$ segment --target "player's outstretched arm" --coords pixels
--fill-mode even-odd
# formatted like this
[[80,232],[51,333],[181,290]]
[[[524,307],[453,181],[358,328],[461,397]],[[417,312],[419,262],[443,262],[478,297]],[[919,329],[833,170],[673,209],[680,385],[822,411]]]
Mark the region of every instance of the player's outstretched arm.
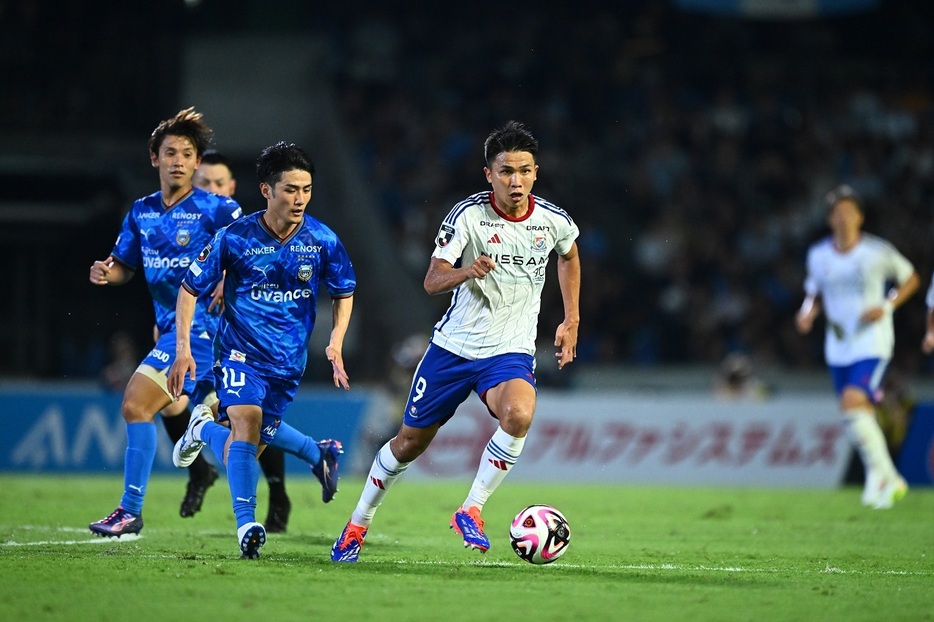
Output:
[[122,285],[131,279],[135,271],[129,269],[123,264],[114,260],[114,256],[109,256],[104,260],[95,261],[90,268],[89,280],[93,284],[101,286],[106,285]]
[[325,353],[332,366],[334,386],[339,388],[343,387],[345,390],[349,390],[349,377],[345,370],[342,355],[343,342],[348,328],[353,307],[353,295],[343,298],[336,298],[332,300],[332,328],[329,344],[326,348]]
[[197,298],[184,287],[180,287],[176,307],[176,358],[169,372],[167,380],[167,387],[169,391],[177,400],[182,394],[186,374],[190,374],[191,379],[196,377],[196,364],[191,353],[190,342],[191,323],[193,318]]
[[578,340],[578,329],[580,320],[579,305],[581,278],[581,268],[577,245],[574,243],[568,253],[558,258],[557,269],[558,279],[563,301],[565,316],[564,321],[557,327],[554,345],[560,349],[555,355],[558,361],[559,370],[576,358],[576,347]]

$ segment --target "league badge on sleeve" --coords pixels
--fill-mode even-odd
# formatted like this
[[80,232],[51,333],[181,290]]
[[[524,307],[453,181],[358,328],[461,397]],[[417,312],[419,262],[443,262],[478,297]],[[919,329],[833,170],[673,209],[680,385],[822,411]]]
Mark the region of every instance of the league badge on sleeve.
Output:
[[446,246],[453,238],[455,232],[454,228],[446,224],[441,226],[436,241],[437,246],[442,248]]
[[210,243],[206,245],[198,256],[197,259],[198,262],[204,262],[207,258],[212,250],[212,246]]

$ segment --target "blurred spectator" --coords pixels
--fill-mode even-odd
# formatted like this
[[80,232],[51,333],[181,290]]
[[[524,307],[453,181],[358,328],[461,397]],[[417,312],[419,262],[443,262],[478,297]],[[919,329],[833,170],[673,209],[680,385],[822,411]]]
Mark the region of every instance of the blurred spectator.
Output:
[[766,384],[755,376],[751,359],[747,355],[740,353],[731,353],[725,357],[718,369],[713,388],[714,396],[725,401],[743,401],[750,400],[757,401],[769,398],[770,391]]

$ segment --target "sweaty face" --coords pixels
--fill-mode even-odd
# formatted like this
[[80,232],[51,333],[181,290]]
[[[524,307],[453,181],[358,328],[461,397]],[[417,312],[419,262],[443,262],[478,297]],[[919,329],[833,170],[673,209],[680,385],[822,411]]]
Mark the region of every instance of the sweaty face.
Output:
[[151,164],[158,169],[161,183],[165,189],[174,190],[190,186],[193,174],[200,163],[200,158],[194,145],[187,137],[168,135],[164,139],[159,148],[158,154],[151,154]]
[[487,180],[492,186],[497,207],[509,214],[522,214],[528,206],[528,196],[537,177],[538,168],[531,153],[523,151],[516,152],[504,152],[497,155],[490,167],[484,169]]
[[278,221],[294,224],[300,223],[305,210],[312,196],[312,176],[306,171],[297,169],[284,172],[277,183],[271,187],[267,184],[262,184],[263,193],[267,200],[267,214]]
[[233,196],[235,188],[235,181],[232,177],[231,172],[225,164],[206,164],[202,163],[197,169],[192,179],[193,185],[209,192],[228,197]]

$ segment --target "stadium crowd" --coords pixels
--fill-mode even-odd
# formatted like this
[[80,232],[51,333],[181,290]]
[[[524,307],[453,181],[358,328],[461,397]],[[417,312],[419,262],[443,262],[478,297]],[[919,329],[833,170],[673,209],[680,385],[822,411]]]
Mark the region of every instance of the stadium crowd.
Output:
[[[717,363],[731,352],[746,352],[760,363],[804,367],[822,363],[822,336],[807,340],[794,333],[792,318],[802,298],[806,246],[827,232],[825,193],[841,181],[849,184],[861,194],[868,214],[867,229],[898,244],[926,280],[934,267],[931,208],[934,202],[934,109],[928,88],[932,56],[919,54],[908,64],[904,46],[917,42],[918,32],[902,31],[900,40],[881,32],[887,26],[864,18],[768,24],[681,14],[665,2],[642,2],[568,21],[557,15],[534,15],[533,24],[517,30],[511,21],[443,27],[428,17],[363,20],[346,36],[332,38],[346,127],[352,128],[362,162],[416,274],[422,272],[440,215],[465,191],[482,187],[482,159],[474,146],[489,125],[514,116],[528,123],[546,146],[536,192],[569,210],[580,224],[584,275],[580,356],[584,361],[628,364]],[[919,348],[924,325],[922,295],[899,316],[896,365],[915,369],[923,363]],[[553,327],[560,318],[547,318],[540,326]]]
[[[327,73],[332,77],[343,119],[367,180],[393,227],[413,278],[421,279],[440,219],[458,198],[484,187],[480,145],[488,129],[514,118],[526,122],[544,146],[536,192],[568,210],[581,227],[583,274],[580,361],[620,364],[719,363],[729,352],[745,352],[757,363],[816,368],[822,364],[820,331],[804,339],[795,333],[792,318],[803,296],[804,259],[808,244],[826,232],[824,194],[841,181],[850,184],[864,197],[868,230],[892,241],[915,264],[925,287],[934,267],[931,208],[934,204],[934,102],[931,95],[934,45],[916,11],[924,2],[883,3],[886,10],[828,19],[760,21],[685,13],[666,0],[638,0],[591,12],[526,11],[515,19],[491,19],[478,8],[373,4],[366,12],[344,7],[311,7],[295,1],[291,28],[325,39],[329,45]],[[147,71],[131,68],[102,41],[89,52],[100,63],[57,63],[54,53],[77,46],[74,35],[32,59],[14,43],[48,24],[35,2],[1,9],[9,56],[0,65],[3,76],[29,78],[21,97],[3,99],[3,130],[36,128],[137,131],[177,105],[136,91],[165,92],[179,76],[165,70],[182,46],[170,38],[264,29],[257,3],[245,0],[225,4],[206,0],[171,5],[188,14],[182,22],[167,11],[150,20],[158,43],[168,56],[144,54]],[[920,295],[898,314],[895,367],[909,373],[931,367],[920,351],[925,309]],[[130,89],[103,101],[95,95],[103,76],[131,72]],[[116,3],[106,15],[107,29],[135,37],[127,9]],[[559,291],[547,286],[541,328],[553,331]],[[67,18],[81,25],[93,17],[71,9]],[[64,84],[66,97],[49,96],[53,84]]]

